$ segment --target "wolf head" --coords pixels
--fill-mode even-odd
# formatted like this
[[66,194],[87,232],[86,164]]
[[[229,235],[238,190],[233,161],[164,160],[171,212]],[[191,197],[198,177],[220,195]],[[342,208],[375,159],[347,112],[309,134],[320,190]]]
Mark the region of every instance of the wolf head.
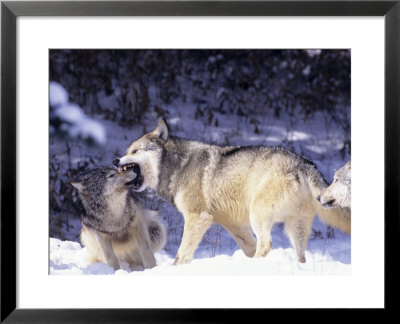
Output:
[[[135,185],[137,181],[137,175],[135,171],[139,167],[132,167],[129,171],[119,172],[113,168],[106,167],[88,170],[82,173],[71,183],[76,189],[73,193],[73,200],[80,214],[84,224],[92,228],[105,232],[114,232],[123,228],[131,221],[118,216],[123,214],[126,204],[128,188]],[[111,219],[109,219],[108,214],[117,215]]]
[[332,184],[328,187],[320,198],[320,201],[323,207],[327,208],[336,207],[351,207],[351,162],[349,161],[337,171],[335,173],[334,178]]
[[122,172],[128,170],[134,166],[139,165],[139,171],[137,185],[132,188],[136,191],[142,191],[148,187],[155,189],[158,184],[158,179],[160,171],[160,165],[164,144],[168,141],[169,135],[167,126],[163,120],[161,120],[153,131],[146,134],[137,140],[131,143],[124,156],[119,159],[114,160],[113,163],[117,168],[118,172]]

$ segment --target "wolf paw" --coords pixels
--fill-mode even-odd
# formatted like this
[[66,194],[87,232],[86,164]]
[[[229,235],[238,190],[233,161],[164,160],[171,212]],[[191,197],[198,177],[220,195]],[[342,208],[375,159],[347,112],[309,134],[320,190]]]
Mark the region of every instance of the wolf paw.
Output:
[[298,261],[301,263],[305,263],[306,261],[306,260],[305,256],[300,256],[302,257],[299,257]]
[[177,256],[176,255],[175,261],[174,259],[173,265],[177,265],[182,264],[189,263],[191,260]]

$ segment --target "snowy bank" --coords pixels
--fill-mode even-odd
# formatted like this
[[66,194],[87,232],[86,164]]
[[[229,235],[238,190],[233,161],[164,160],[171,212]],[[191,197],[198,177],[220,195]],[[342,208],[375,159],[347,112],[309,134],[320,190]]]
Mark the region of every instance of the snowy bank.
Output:
[[296,253],[293,248],[273,248],[266,258],[247,258],[241,250],[237,250],[231,255],[222,254],[211,257],[200,258],[194,259],[191,263],[177,266],[172,265],[174,259],[163,252],[156,254],[157,266],[152,269],[136,269],[132,272],[126,263],[121,264],[122,269],[116,271],[106,264],[100,263],[89,264],[86,260],[86,249],[76,242],[66,241],[50,238],[50,274],[55,275],[136,275],[176,275],[180,276],[191,275],[351,275],[351,264],[345,262],[350,251],[350,238],[338,241],[330,239],[310,242],[310,247],[306,252],[307,263],[303,264],[297,261]]

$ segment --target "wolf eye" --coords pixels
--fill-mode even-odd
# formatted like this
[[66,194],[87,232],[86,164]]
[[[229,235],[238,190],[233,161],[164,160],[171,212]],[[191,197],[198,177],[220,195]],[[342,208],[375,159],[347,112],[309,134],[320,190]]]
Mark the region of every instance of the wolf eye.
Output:
[[138,150],[133,150],[132,149],[131,154],[133,154],[137,153]]
[[111,178],[115,176],[115,174],[112,174],[107,177],[110,178]]

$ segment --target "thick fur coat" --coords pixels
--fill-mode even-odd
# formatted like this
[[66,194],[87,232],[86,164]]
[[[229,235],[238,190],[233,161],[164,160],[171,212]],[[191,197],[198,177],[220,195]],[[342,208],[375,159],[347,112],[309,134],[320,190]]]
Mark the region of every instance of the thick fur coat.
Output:
[[139,201],[127,190],[135,181],[136,175],[132,170],[121,173],[112,168],[99,168],[86,171],[80,175],[72,185],[76,188],[73,198],[80,214],[82,225],[81,236],[81,242],[87,249],[90,262],[102,262],[107,263],[115,269],[119,269],[121,260],[129,263],[130,267],[141,266],[145,268],[153,268],[156,264],[154,253],[162,248],[166,241],[166,233],[163,225],[154,212],[145,209]]
[[[324,209],[316,199],[328,186],[321,174],[312,162],[288,150],[278,147],[222,147],[169,136],[166,124],[162,120],[155,129],[132,143],[124,156],[114,162],[120,170],[132,163],[139,164],[142,177],[140,182],[134,187],[138,192],[147,187],[154,189],[157,193],[172,203],[183,215],[185,222],[182,241],[175,259],[175,265],[190,261],[203,235],[213,222],[220,224],[230,233],[247,256],[261,257],[266,256],[272,247],[271,230],[274,222],[285,222],[285,231],[296,250],[300,262],[305,262],[305,251],[313,220],[317,213],[323,221],[348,233],[352,232],[350,210],[346,208]],[[256,237],[255,241],[252,231]]]

